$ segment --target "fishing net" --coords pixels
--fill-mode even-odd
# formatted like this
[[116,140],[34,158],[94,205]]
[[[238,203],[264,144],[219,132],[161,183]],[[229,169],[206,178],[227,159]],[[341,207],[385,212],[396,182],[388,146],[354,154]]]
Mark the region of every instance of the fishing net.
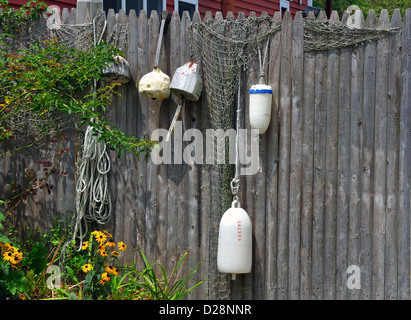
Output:
[[[211,128],[227,130],[235,127],[235,110],[238,106],[240,100],[236,103],[236,94],[241,92],[241,74],[256,57],[260,51],[281,28],[281,21],[274,21],[267,16],[235,20],[231,18],[220,20],[216,19],[192,24],[190,29],[191,51],[192,59],[200,64],[202,70]],[[224,152],[225,164],[205,164],[204,169],[207,173],[211,183],[204,182],[202,187],[208,189],[209,199],[203,200],[210,203],[210,208],[208,225],[209,295],[210,299],[230,299],[230,276],[218,273],[217,266],[218,228],[221,217],[230,205],[232,197],[230,186],[233,176],[233,169],[229,162],[228,142],[225,149],[219,152]],[[353,28],[342,22],[322,21],[308,18],[304,20],[304,52],[331,50],[377,40],[394,32],[398,33],[399,29],[384,30],[361,28]],[[214,139],[214,154],[218,155],[217,141]],[[260,73],[264,72],[260,60]],[[240,110],[245,111],[244,106],[239,106]]]
[[[247,68],[248,64],[257,53],[256,49],[265,44],[281,27],[279,23],[272,26],[272,20],[266,16],[257,18],[253,17],[241,20],[230,19],[210,21],[192,25],[190,30],[191,42],[191,52],[194,61],[199,61],[203,73],[204,85],[210,117],[211,130],[221,129],[225,132],[234,127],[235,109],[235,99],[239,84],[242,70]],[[224,158],[224,164],[212,164],[208,162],[204,166],[212,182],[208,188],[210,199],[206,199],[210,204],[210,208],[207,233],[209,237],[208,241],[209,253],[208,259],[209,263],[209,299],[230,299],[230,276],[218,272],[217,267],[218,227],[222,215],[229,207],[232,200],[230,185],[233,174],[233,169],[229,162],[229,144],[227,140],[223,149],[217,147],[218,143],[215,138],[214,143],[214,151],[215,159]],[[267,31],[260,33],[259,29],[266,29]]]

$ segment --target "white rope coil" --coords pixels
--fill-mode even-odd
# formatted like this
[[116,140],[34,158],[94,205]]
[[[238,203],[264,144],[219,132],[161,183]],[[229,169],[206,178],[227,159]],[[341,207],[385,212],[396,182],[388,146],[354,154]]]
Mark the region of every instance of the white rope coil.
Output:
[[[79,166],[78,175],[78,179],[76,185],[76,199],[75,203],[76,219],[76,223],[74,233],[82,240],[87,233],[87,223],[92,222],[96,222],[99,224],[106,224],[111,218],[112,211],[110,194],[108,188],[108,179],[107,175],[111,166],[110,159],[106,150],[106,145],[104,141],[99,141],[100,136],[95,134],[92,126],[88,126],[85,133],[82,156]],[[83,231],[83,224],[85,228]]]

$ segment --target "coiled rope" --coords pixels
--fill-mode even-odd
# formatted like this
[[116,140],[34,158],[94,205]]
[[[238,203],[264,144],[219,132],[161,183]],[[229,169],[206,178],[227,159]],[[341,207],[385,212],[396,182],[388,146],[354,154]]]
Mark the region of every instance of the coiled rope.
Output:
[[96,222],[99,224],[105,224],[110,220],[112,211],[110,194],[108,190],[108,179],[107,175],[111,168],[110,159],[106,150],[106,145],[104,141],[99,141],[100,136],[95,133],[92,126],[88,126],[84,137],[83,152],[78,171],[78,179],[76,185],[76,198],[75,203],[76,221],[74,229],[73,237],[77,236],[80,240],[80,248],[83,240],[88,231],[87,223]]

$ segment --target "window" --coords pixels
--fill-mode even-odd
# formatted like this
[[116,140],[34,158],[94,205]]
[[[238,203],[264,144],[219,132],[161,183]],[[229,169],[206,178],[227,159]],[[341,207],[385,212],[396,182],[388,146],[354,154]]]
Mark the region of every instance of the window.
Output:
[[179,12],[180,17],[181,17],[184,11],[188,11],[191,19],[193,19],[194,12],[197,11],[198,11],[198,0],[191,0],[177,1],[178,0],[175,1],[174,10]]
[[115,12],[118,13],[120,9],[124,9],[126,11],[127,15],[131,9],[134,9],[138,15],[141,10],[145,10],[145,11],[149,17],[152,10],[156,10],[160,14],[164,10],[166,10],[166,0],[101,0],[103,3],[103,10],[107,12],[110,9],[114,9]]
[[285,12],[288,11],[289,11],[289,5],[290,5],[288,1],[282,0],[280,0],[280,9],[282,17],[283,17]]

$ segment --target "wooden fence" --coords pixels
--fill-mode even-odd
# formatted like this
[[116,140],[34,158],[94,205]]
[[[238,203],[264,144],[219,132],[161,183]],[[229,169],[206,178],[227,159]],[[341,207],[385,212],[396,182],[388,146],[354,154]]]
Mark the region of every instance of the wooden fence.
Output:
[[[402,26],[402,31],[373,42],[329,51],[303,52],[304,31],[302,15],[298,14],[293,22],[287,12],[282,19],[278,12],[272,20],[282,21],[282,30],[272,37],[267,78],[274,91],[271,125],[259,144],[263,170],[255,175],[241,177],[240,200],[253,222],[253,266],[252,273],[238,276],[232,283],[228,298],[237,299],[410,299],[410,218],[411,76],[411,9],[403,19],[397,11],[390,20],[386,11],[382,11],[378,20],[371,10],[365,23],[361,15],[356,16],[358,24],[364,27],[384,29]],[[114,216],[107,228],[118,241],[123,240],[130,249],[141,248],[152,262],[160,262],[170,270],[181,251],[190,250],[188,265],[189,269],[204,259],[191,283],[210,278],[217,272],[208,262],[217,249],[210,247],[209,221],[210,207],[208,200],[212,179],[200,164],[156,165],[151,161],[138,161],[135,155],[128,153],[118,160],[116,152],[111,152],[112,167],[109,178]],[[112,10],[107,13],[107,37],[113,31],[116,23],[128,23],[128,47],[123,49],[131,68],[132,82],[120,88],[121,97],[115,97],[106,117],[118,128],[139,138],[149,137],[154,128],[168,128],[177,105],[172,99],[158,103],[139,96],[135,86],[141,76],[151,71],[154,60],[160,22],[157,14],[136,13],[132,10],[128,16],[122,11],[116,16]],[[19,207],[13,218],[23,229],[28,226],[50,229],[53,217],[64,218],[73,211],[76,154],[78,133],[67,131],[69,153],[62,159],[61,168],[68,172],[67,176],[50,177],[48,182],[54,186],[50,195],[41,190],[24,206]],[[174,11],[164,42],[160,62],[161,69],[171,77],[177,67],[190,60],[188,31],[191,21],[187,12],[181,17]],[[11,154],[0,159],[0,185],[23,181],[25,167],[43,169],[36,163],[53,154],[52,144],[48,140],[23,158]],[[183,129],[207,130],[209,110],[204,95],[201,102],[187,102],[182,115]],[[251,85],[258,82],[258,62],[251,64],[245,76],[243,127],[249,128],[247,91]],[[210,280],[190,295],[189,299],[213,299],[219,284]],[[360,267],[361,289],[349,289],[347,268],[352,265]],[[142,264],[139,255],[128,249],[123,262]],[[74,23],[76,11],[63,11],[63,21]],[[192,21],[201,21],[197,11]],[[338,15],[333,12],[331,20],[339,20]],[[326,19],[323,12],[319,19]],[[214,19],[222,19],[221,13]],[[212,19],[210,14],[203,19]]]

